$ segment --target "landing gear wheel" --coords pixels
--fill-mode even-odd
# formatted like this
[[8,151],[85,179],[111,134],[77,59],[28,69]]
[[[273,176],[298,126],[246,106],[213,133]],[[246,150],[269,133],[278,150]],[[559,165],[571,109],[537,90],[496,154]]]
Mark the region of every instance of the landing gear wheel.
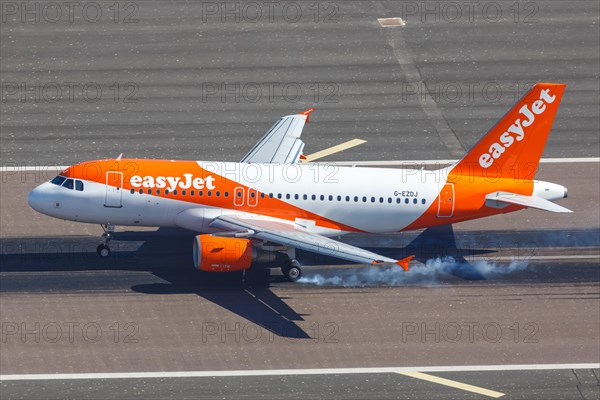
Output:
[[302,274],[302,272],[300,264],[295,260],[290,260],[290,262],[287,266],[283,267],[282,268],[282,272],[287,279],[292,282],[296,282],[297,281],[301,278]]
[[109,223],[105,225],[101,225],[104,232],[102,235],[104,242],[97,247],[97,254],[102,258],[106,258],[110,255],[111,251],[108,245],[112,238],[115,230],[115,225]]
[[110,248],[105,244],[100,244],[97,248],[97,253],[100,257],[105,258],[109,256],[111,252]]

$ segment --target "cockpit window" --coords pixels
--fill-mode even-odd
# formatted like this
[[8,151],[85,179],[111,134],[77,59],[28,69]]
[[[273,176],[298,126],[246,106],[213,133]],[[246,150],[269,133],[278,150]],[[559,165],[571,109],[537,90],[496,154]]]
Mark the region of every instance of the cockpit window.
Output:
[[84,185],[82,181],[78,180],[76,180],[75,183],[75,187],[77,191],[83,191],[84,189]]
[[63,187],[70,189],[73,189],[74,185],[73,179],[68,179],[64,182]]
[[61,176],[56,176],[55,178],[51,180],[51,183],[60,186],[66,179],[65,177]]

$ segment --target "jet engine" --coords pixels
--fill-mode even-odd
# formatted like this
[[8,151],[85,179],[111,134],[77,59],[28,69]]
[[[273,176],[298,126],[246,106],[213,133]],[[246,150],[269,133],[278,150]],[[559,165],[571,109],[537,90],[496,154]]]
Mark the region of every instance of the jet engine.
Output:
[[207,235],[199,235],[195,237],[193,249],[194,266],[201,271],[216,272],[231,272],[249,269],[252,263],[253,247],[249,239],[245,239]]
[[252,264],[260,264],[260,266],[270,268],[285,265],[289,262],[289,257],[284,253],[263,250],[253,245],[249,239],[219,236],[215,236],[207,234],[195,236],[193,248],[193,253],[194,267],[202,271],[211,272],[231,272],[251,269]]

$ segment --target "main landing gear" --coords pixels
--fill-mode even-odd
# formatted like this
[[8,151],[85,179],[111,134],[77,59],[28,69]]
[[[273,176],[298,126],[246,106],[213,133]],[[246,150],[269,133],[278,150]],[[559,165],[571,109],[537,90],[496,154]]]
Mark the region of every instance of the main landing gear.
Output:
[[108,244],[112,238],[115,230],[115,225],[111,224],[102,225],[104,232],[102,235],[104,239],[104,243],[100,244],[97,248],[97,253],[99,257],[105,258],[111,255],[111,251]]
[[302,275],[302,270],[300,265],[298,261],[294,259],[291,259],[288,264],[281,268],[283,274],[289,281],[294,282],[298,281]]

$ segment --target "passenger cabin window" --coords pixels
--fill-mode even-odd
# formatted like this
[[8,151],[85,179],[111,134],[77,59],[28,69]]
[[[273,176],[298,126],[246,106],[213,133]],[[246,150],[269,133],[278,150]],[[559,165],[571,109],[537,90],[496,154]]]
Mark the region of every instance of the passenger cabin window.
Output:
[[51,183],[60,186],[66,179],[66,178],[62,176],[56,176],[55,178],[51,180]]

